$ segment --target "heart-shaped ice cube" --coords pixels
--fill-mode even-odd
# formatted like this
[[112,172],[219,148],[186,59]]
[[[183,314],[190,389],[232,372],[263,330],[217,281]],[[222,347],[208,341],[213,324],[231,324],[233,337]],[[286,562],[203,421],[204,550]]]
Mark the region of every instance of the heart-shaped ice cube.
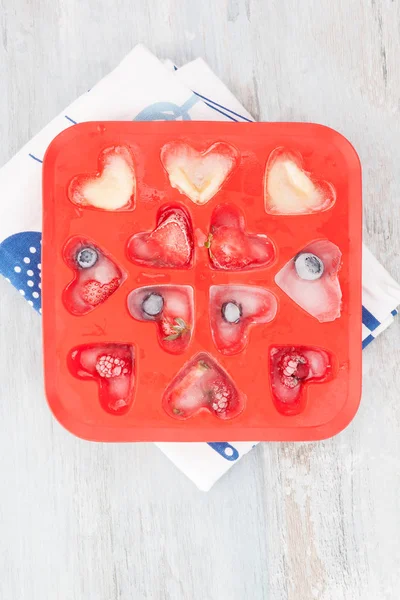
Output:
[[126,276],[112,259],[97,245],[90,240],[77,236],[68,241],[63,251],[64,260],[74,273],[74,278],[64,290],[63,299],[66,306],[73,315],[85,315],[108,299],[119,287]]
[[135,172],[133,158],[129,149],[124,146],[115,146],[104,150],[99,157],[99,171],[94,175],[79,175],[71,181],[68,191],[68,197],[75,205],[110,211],[121,210],[128,210],[134,208],[136,185]]
[[264,234],[256,234],[248,233],[245,229],[245,222],[243,214],[235,205],[224,204],[216,207],[213,212],[211,219],[209,235],[205,244],[209,251],[210,262],[213,268],[220,270],[243,270],[269,266],[275,257],[275,249],[271,240]]
[[191,338],[194,320],[194,296],[192,287],[187,285],[156,285],[136,288],[127,296],[128,309],[132,317],[139,321],[151,322],[156,325],[159,343],[164,350],[173,354],[178,354],[183,352],[188,348]]
[[341,265],[341,253],[338,247],[327,239],[313,241],[288,262],[284,266],[275,277],[276,284],[297,304],[320,322],[328,322],[337,319],[341,313],[341,302],[342,294],[338,277],[338,272]]
[[137,264],[149,267],[160,267],[185,268],[191,265],[193,257],[193,228],[189,214],[183,206],[165,205],[159,209],[156,226],[152,232],[142,232],[134,234],[129,241],[127,250],[130,259]]
[[193,358],[182,368],[166,390],[163,399],[163,407],[170,416],[180,420],[184,420],[195,415],[201,411],[209,411],[218,418],[224,420],[231,419],[241,413],[244,408],[245,398],[238,390],[229,376],[212,357],[205,353],[200,353]]
[[102,407],[108,412],[115,415],[125,415],[132,403],[135,378],[135,351],[133,346],[126,344],[106,343],[80,346],[72,350],[68,358],[68,366],[73,375],[81,379],[92,379],[98,382],[99,390],[99,400]]
[[261,287],[244,285],[216,285],[210,287],[210,324],[214,343],[220,352],[227,355],[237,354],[245,348],[248,342],[249,330],[253,325],[267,323],[275,318],[277,310],[277,300],[271,292]]
[[270,352],[270,371],[273,400],[278,411],[285,415],[297,415],[305,408],[305,399],[302,387],[308,382],[320,382],[326,379],[332,372],[331,358],[327,352],[319,348],[311,348],[300,346],[284,347],[272,348]]
[[309,214],[326,210],[334,204],[336,197],[334,186],[325,181],[315,179],[312,175],[304,170],[302,165],[303,161],[300,154],[289,151],[284,148],[277,148],[271,154],[266,165],[264,184],[265,208],[268,214],[292,215]]
[[223,142],[217,142],[201,153],[184,142],[171,142],[164,145],[161,152],[161,161],[168,174],[171,186],[177,189],[192,200],[196,205],[204,205],[215,196],[239,162],[240,154],[235,147]]

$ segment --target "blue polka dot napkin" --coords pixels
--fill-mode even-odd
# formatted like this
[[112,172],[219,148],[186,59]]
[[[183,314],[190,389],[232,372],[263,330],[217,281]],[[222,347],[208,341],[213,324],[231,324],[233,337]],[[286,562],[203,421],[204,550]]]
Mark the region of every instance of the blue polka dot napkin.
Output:
[[[251,116],[200,58],[178,69],[169,61],[162,63],[145,48],[140,45],[133,49],[117,68],[88,92],[75,101],[36,136],[0,170],[0,195],[8,201],[2,204],[0,224],[0,271],[36,311],[41,312],[40,296],[41,292],[41,165],[46,148],[54,137],[64,129],[82,121],[99,120],[217,120],[241,122],[253,121]],[[160,443],[156,445],[201,489],[206,491],[234,464],[255,446],[256,442],[221,442],[217,443]],[[363,335],[362,344],[364,348],[392,323],[400,303],[400,287],[364,246],[363,253]]]

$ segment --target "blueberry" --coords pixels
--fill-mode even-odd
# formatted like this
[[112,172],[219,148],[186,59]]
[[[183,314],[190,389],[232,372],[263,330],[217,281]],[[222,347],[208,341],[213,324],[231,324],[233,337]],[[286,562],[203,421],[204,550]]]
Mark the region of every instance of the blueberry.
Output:
[[295,267],[297,274],[301,279],[306,280],[315,280],[319,279],[322,275],[324,271],[324,265],[321,259],[315,255],[311,253],[299,253],[295,258]]
[[89,268],[95,265],[99,257],[97,252],[95,248],[88,246],[89,247],[84,247],[77,253],[76,259],[78,266],[83,269]]
[[142,303],[142,309],[144,313],[148,316],[154,317],[159,315],[163,311],[164,301],[163,296],[155,292],[152,292],[145,297]]
[[222,316],[225,321],[232,324],[238,324],[242,315],[242,306],[234,301],[228,301],[222,305],[221,310]]

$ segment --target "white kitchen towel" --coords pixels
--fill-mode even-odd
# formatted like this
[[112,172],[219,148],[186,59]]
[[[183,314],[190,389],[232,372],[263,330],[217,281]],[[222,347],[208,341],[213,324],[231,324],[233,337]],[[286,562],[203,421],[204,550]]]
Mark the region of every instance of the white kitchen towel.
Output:
[[[93,120],[197,120],[252,121],[251,116],[200,58],[178,69],[169,61],[165,65],[140,45],[133,49],[113,71],[61,113],[0,170],[0,196],[8,198],[7,207],[12,206],[13,210],[7,210],[3,202],[0,223],[0,271],[39,313],[40,301],[41,183],[41,164],[48,144],[62,130],[78,122]],[[257,442],[221,443],[157,443],[160,449],[202,490],[207,491],[236,462],[254,446]],[[400,287],[389,275],[365,247],[363,255],[363,348],[392,322],[400,301]]]

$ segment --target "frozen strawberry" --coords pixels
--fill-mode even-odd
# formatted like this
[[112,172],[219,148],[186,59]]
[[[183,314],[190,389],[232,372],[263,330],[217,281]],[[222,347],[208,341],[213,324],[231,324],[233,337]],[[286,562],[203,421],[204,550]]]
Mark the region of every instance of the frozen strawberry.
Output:
[[237,208],[231,205],[221,205],[214,210],[211,221],[210,233],[204,246],[208,249],[211,264],[215,269],[232,270],[242,270],[268,266],[274,260],[275,254],[274,246],[267,236],[260,234],[248,234],[245,230],[245,224],[243,215]]
[[225,420],[233,418],[239,414],[244,409],[244,396],[240,394],[235,385],[224,370],[207,354],[201,353],[186,364],[166,390],[163,400],[163,406],[169,415],[182,420],[186,419],[196,414],[201,410],[207,410],[219,418]]
[[128,297],[128,309],[132,317],[140,321],[150,321],[156,324],[159,343],[163,349],[170,353],[177,354],[186,350],[190,342],[192,333],[194,308],[193,303],[193,291],[190,286],[170,285],[160,285],[158,286],[147,286],[133,290]]
[[239,285],[220,285],[211,287],[209,305],[211,331],[214,342],[220,352],[227,355],[232,355],[241,352],[247,345],[251,326],[268,323],[274,319],[277,311],[277,302],[275,296],[269,291],[262,287]]
[[279,412],[285,415],[295,415],[300,413],[304,409],[305,403],[303,388],[304,383],[309,382],[316,382],[325,380],[331,372],[331,361],[328,353],[323,350],[315,348],[299,347],[282,347],[272,349],[270,355],[271,384],[274,402]]
[[126,344],[97,344],[80,346],[71,351],[69,358],[69,369],[74,376],[83,379],[92,379],[96,381],[99,387],[99,401],[104,410],[114,415],[121,415],[126,414],[132,404],[135,378],[135,352],[133,346]]
[[65,289],[63,298],[65,304],[70,312],[75,315],[82,315],[86,314],[105,301],[119,288],[125,277],[122,271],[107,254],[90,240],[75,237],[68,242],[64,250],[64,258],[67,264],[74,272],[74,279]]
[[131,260],[138,264],[153,267],[162,267],[183,268],[191,265],[193,254],[193,230],[191,221],[188,213],[182,206],[163,206],[159,212],[156,228],[151,232],[135,234],[130,240],[128,244],[128,254]]
[[101,303],[105,301],[119,286],[120,282],[118,278],[114,278],[113,280],[106,284],[101,285],[98,281],[90,280],[85,283],[82,288],[82,296],[83,300],[92,306],[96,306]]
[[321,239],[311,243],[284,265],[275,277],[276,284],[297,304],[320,322],[330,322],[340,317],[342,294],[338,276],[341,264],[341,253],[338,247],[328,240]]

